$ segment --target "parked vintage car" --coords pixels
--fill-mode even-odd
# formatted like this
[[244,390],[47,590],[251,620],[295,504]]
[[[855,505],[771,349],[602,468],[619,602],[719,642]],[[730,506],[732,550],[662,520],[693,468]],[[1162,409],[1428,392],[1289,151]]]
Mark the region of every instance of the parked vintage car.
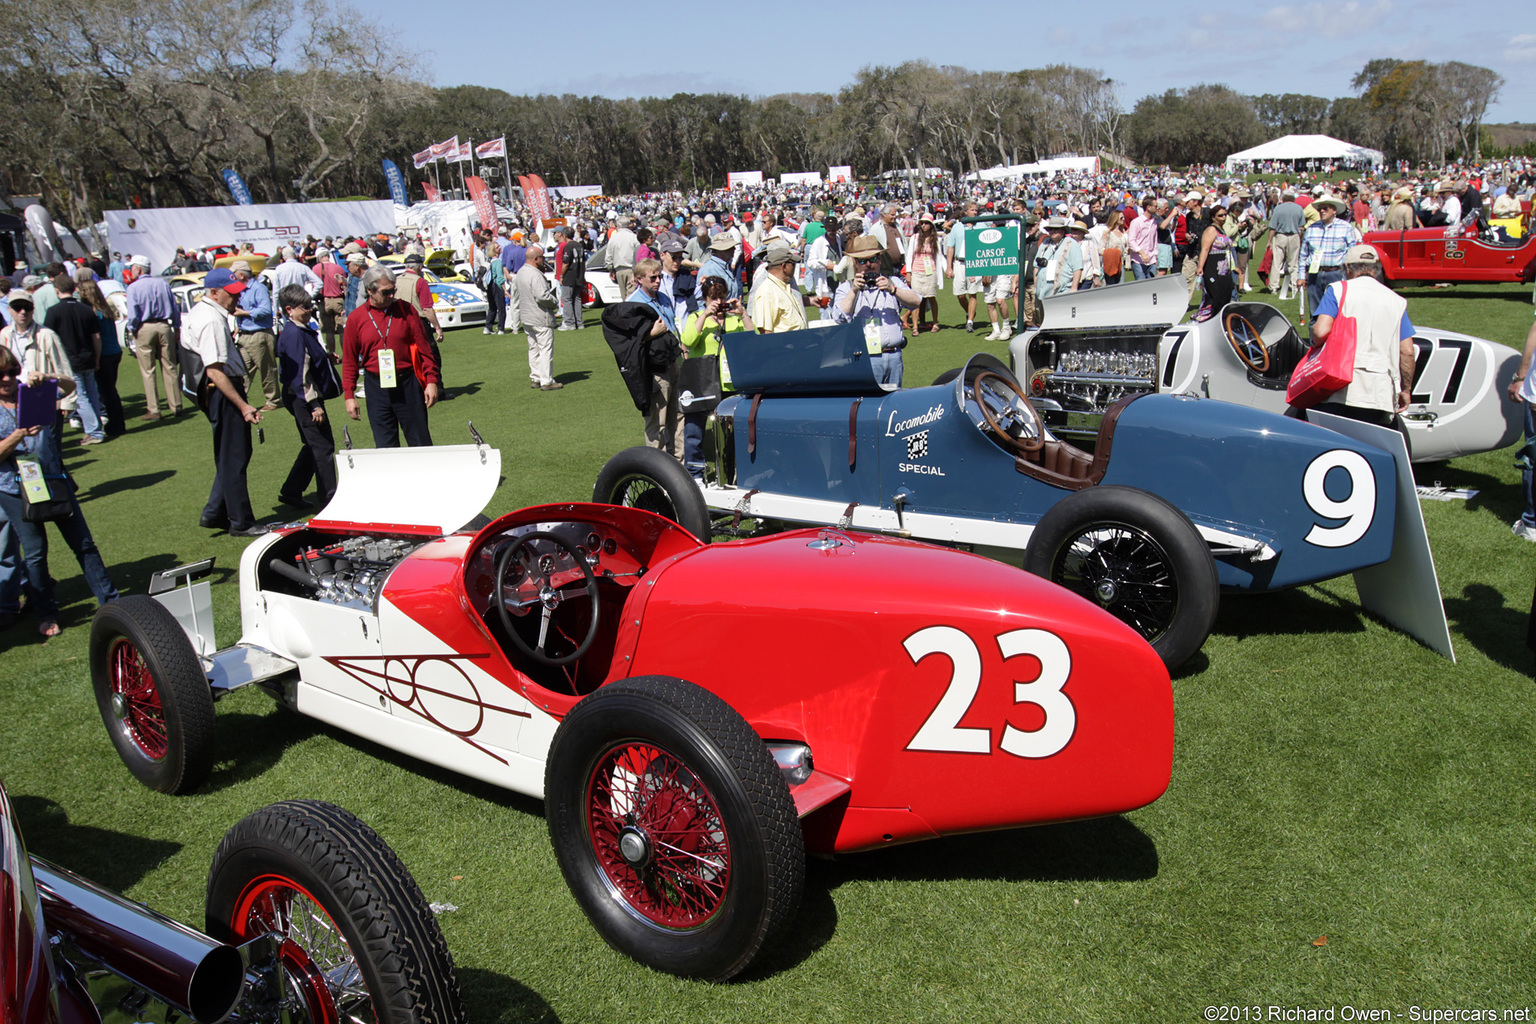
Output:
[[[1266,303],[1235,301],[1205,323],[1182,322],[1186,292],[1181,278],[1170,276],[1053,297],[1044,301],[1043,325],[1014,337],[1009,346],[1010,365],[1053,432],[1074,440],[1094,437],[1104,413],[1122,396],[1144,393],[1194,394],[1278,413],[1286,409],[1285,390],[1290,374],[1308,348],[1283,312]],[[1521,407],[1506,398],[1506,389],[1518,366],[1520,353],[1511,347],[1449,330],[1415,325],[1417,356],[1411,405],[1400,417],[1413,462],[1432,462],[1507,447],[1519,439],[1522,430]]]
[[736,395],[722,400],[714,414],[713,460],[701,490],[641,448],[618,453],[598,477],[594,499],[650,507],[706,536],[717,520],[825,524],[960,545],[1032,571],[1093,600],[1137,629],[1173,667],[1201,648],[1214,620],[1221,589],[1258,593],[1323,580],[1392,559],[1399,474],[1390,452],[1322,427],[1231,403],[1139,390],[1114,400],[1082,448],[1056,437],[1011,371],[991,355],[979,354],[942,384],[890,391],[873,381],[859,322],[842,326],[767,336],[731,335],[724,342]]
[[1479,229],[1475,223],[1448,237],[1444,227],[1423,228],[1400,231],[1375,231],[1365,235],[1364,242],[1375,246],[1381,254],[1383,271],[1389,281],[1404,283],[1429,282],[1512,282],[1530,284],[1536,277],[1536,236],[1528,233],[1524,239],[1513,243],[1500,241],[1486,229]]
[[214,758],[213,701],[239,686],[260,685],[288,707],[420,759],[544,800],[554,852],[577,901],[607,942],[645,964],[682,975],[721,979],[737,974],[795,918],[806,854],[861,851],[938,836],[1120,813],[1156,800],[1170,781],[1173,728],[1170,678],[1149,645],[1113,616],[1051,584],[974,555],[898,539],[822,529],[706,546],[675,523],[635,508],[573,503],[531,507],[464,529],[498,486],[501,453],[478,444],[338,452],[339,491],[319,517],[258,539],[243,552],[240,570],[241,642],[220,650],[213,639],[207,562],[159,573],[149,590],[103,606],[93,622],[89,661],[102,718],[125,764],[149,787],[183,793],[201,784]]
[[[445,279],[431,269],[423,266],[422,277],[427,283],[433,297],[433,308],[437,315],[439,323],[445,330],[460,327],[484,325],[488,315],[489,304],[485,293],[466,278]],[[390,255],[377,260],[398,272],[403,266],[403,256]]]
[[337,806],[311,801],[288,801],[259,809],[233,827],[218,846],[208,878],[204,931],[180,924],[26,851],[14,808],[0,784],[0,1004],[6,1024],[167,1024],[188,1019],[199,1023],[334,1024],[345,1020],[381,1024],[458,1024],[466,1019],[452,958],[428,903],[400,859],[366,824]]

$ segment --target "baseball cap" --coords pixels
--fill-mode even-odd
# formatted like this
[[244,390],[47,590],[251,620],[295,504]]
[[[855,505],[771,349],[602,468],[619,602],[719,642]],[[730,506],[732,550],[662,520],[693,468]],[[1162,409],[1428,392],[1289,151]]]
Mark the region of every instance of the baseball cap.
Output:
[[19,289],[10,298],[8,304],[11,308],[35,308],[33,298],[24,291]]
[[686,247],[681,241],[674,237],[669,237],[660,244],[660,251],[663,253],[679,253],[684,251]]
[[733,238],[724,234],[720,234],[715,237],[710,246],[711,250],[717,252],[727,252],[733,250],[736,244]]
[[207,272],[204,278],[203,284],[205,289],[219,288],[231,294],[238,294],[246,288],[246,284],[236,279],[230,270],[223,268],[216,268]]
[[424,265],[424,257],[418,253],[410,253],[404,257],[403,262],[408,265]]
[[1352,247],[1346,252],[1344,260],[1345,264],[1380,264],[1380,254],[1373,245],[1359,244]]
[[130,266],[138,267],[148,271],[152,267],[148,257],[142,254],[138,254],[131,257],[130,262]]
[[793,262],[801,262],[800,257],[793,252],[788,246],[769,246],[765,261],[766,266],[777,266]]

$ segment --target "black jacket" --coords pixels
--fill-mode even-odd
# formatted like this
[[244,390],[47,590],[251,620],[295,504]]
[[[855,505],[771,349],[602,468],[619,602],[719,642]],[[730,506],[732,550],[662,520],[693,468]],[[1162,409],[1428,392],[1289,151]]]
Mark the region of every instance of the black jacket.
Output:
[[649,333],[659,314],[648,303],[624,302],[604,309],[602,316],[602,327],[605,340],[614,353],[619,370],[638,410],[645,413],[650,406],[652,374],[662,373],[681,356],[681,345],[670,331],[652,338]]

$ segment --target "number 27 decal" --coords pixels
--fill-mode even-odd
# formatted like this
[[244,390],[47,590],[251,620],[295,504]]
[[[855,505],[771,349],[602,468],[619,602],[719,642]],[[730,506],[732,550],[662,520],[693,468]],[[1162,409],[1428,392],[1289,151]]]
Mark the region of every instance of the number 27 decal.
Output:
[[[1004,752],[1022,758],[1045,758],[1062,751],[1072,739],[1076,724],[1075,706],[1062,690],[1070,676],[1071,654],[1064,640],[1047,630],[1030,628],[1000,633],[995,639],[1004,662],[1028,654],[1040,660],[1040,676],[1028,683],[1015,682],[1014,704],[1035,704],[1045,715],[1044,725],[1034,731],[1020,730],[1005,722],[999,746]],[[930,626],[914,633],[902,643],[915,665],[933,653],[949,657],[953,671],[944,695],[905,749],[982,754],[991,754],[991,727],[965,727],[958,725],[977,697],[982,675],[980,651],[970,636],[953,626]]]

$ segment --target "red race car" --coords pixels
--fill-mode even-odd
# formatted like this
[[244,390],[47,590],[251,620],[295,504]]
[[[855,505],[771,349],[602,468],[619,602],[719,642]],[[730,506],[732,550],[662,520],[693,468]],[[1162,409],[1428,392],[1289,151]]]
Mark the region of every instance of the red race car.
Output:
[[499,484],[500,452],[478,445],[338,452],[339,492],[317,519],[255,540],[241,558],[242,641],[222,651],[212,641],[206,563],[160,574],[161,600],[132,596],[101,608],[92,627],[91,670],[106,728],[131,771],[152,788],[181,793],[201,784],[213,759],[213,700],[239,686],[258,683],[291,708],[415,757],[544,800],[554,852],[577,900],[606,941],[647,965],[682,975],[722,980],[740,972],[795,914],[806,853],[852,852],[953,834],[1115,814],[1155,801],[1170,781],[1174,715],[1169,677],[1153,648],[1121,621],[1064,589],[987,558],[897,538],[815,529],[707,546],[673,522],[638,508],[576,503],[527,508],[465,531]]
[[1445,228],[1437,227],[1397,231],[1375,231],[1364,235],[1364,242],[1379,249],[1386,278],[1395,282],[1504,282],[1531,283],[1536,276],[1536,236],[1527,231],[1523,239],[1507,243],[1486,229],[1479,230],[1475,223],[1448,236]]
[[40,858],[28,856],[11,801],[0,785],[0,1019],[7,1024],[84,1024],[193,1021],[202,1024],[331,1024],[343,1021],[382,1024],[463,1024],[465,1014],[450,954],[429,905],[397,856],[367,825],[337,806],[310,801],[285,801],[253,812],[228,832],[215,853],[207,884],[206,933],[189,928]]

